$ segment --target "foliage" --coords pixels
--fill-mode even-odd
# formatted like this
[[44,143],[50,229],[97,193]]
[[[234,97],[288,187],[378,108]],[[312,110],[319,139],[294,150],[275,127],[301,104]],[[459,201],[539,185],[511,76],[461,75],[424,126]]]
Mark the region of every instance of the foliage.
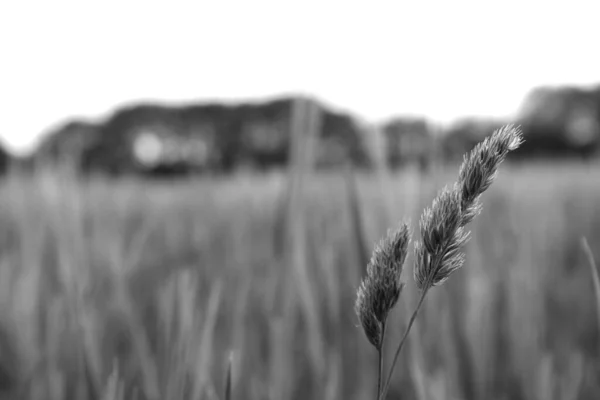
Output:
[[[46,174],[4,179],[0,191],[0,398],[60,400],[103,398],[152,398],[152,388],[145,383],[155,368],[158,389],[164,399],[220,398],[228,372],[227,359],[233,350],[231,398],[266,399],[285,385],[286,399],[369,399],[376,384],[376,354],[369,349],[351,308],[364,269],[357,247],[343,176],[333,172],[313,178],[306,187],[305,241],[306,276],[302,282],[277,251],[281,233],[276,210],[288,188],[281,174],[225,180],[204,179],[189,183],[112,182],[98,178],[83,182]],[[484,197],[485,211],[472,222],[474,235],[466,249],[466,263],[447,284],[431,292],[413,329],[406,352],[391,383],[389,398],[422,399],[547,399],[549,392],[567,398],[596,398],[600,395],[597,311],[588,261],[578,239],[586,235],[592,254],[600,255],[600,189],[595,183],[599,167],[536,165],[521,167],[507,165]],[[390,176],[389,192],[383,197],[378,181],[365,172],[355,175],[365,240],[372,245],[385,231],[391,217],[385,211],[388,200],[401,213],[417,221],[420,209],[430,203],[437,188],[454,178],[449,175],[423,175],[415,171]],[[387,335],[397,339],[406,325],[409,310],[390,314]],[[284,281],[294,283],[315,296],[312,304],[295,295],[285,303]],[[412,284],[405,287],[400,303],[410,308],[419,299]],[[409,252],[407,263],[415,262]]]

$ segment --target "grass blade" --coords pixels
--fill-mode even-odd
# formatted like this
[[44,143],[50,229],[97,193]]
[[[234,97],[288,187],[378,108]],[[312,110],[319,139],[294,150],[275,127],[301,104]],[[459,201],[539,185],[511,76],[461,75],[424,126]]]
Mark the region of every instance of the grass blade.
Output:
[[600,279],[594,257],[586,238],[582,236],[581,240],[582,248],[588,259],[591,270],[594,288],[596,299],[597,312],[598,316],[597,322],[599,331],[600,331]]
[[231,400],[232,396],[232,372],[233,356],[233,352],[231,352],[229,356],[227,368],[226,378],[225,380],[224,399],[227,400]]
[[358,260],[360,264],[362,274],[366,273],[366,267],[370,259],[370,255],[367,246],[366,232],[363,226],[361,207],[357,184],[355,174],[351,165],[346,168],[345,175],[346,186],[350,212],[351,231],[355,234],[352,235],[354,240],[358,255]]

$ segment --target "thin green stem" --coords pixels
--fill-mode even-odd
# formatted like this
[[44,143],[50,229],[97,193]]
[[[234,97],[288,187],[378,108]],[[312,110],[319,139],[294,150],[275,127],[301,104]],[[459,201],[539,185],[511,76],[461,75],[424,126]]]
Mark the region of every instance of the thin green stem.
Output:
[[384,400],[387,394],[395,366],[397,362],[400,353],[411,329],[422,305],[425,297],[431,285],[427,285],[425,289],[423,290],[419,301],[417,306],[414,311],[410,319],[407,327],[399,344],[397,349],[384,386],[382,391],[379,394],[378,400]]
[[378,399],[381,393],[383,377],[383,347],[385,336],[386,326],[386,322],[383,320],[380,341],[380,345],[378,351],[378,374],[377,378],[378,382],[377,389],[377,394],[376,399]]

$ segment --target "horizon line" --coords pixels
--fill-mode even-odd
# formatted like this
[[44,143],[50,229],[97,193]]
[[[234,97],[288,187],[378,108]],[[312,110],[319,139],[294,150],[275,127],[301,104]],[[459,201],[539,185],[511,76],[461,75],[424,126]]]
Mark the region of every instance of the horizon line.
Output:
[[[307,91],[293,90],[285,90],[266,95],[227,97],[214,96],[172,100],[155,97],[143,96],[116,102],[105,111],[92,116],[74,113],[59,119],[50,124],[39,132],[33,134],[34,136],[28,145],[22,146],[15,146],[8,141],[6,135],[0,133],[0,145],[12,155],[20,157],[27,157],[36,151],[42,139],[71,122],[78,121],[99,125],[111,118],[115,114],[122,110],[143,106],[155,106],[169,108],[174,108],[198,106],[221,105],[228,107],[232,107],[248,105],[262,105],[270,102],[303,98],[314,101],[328,111],[348,115],[359,123],[371,126],[380,126],[398,119],[422,119],[435,128],[445,128],[464,121],[500,121],[505,120],[509,122],[518,116],[518,111],[507,114],[491,114],[463,113],[448,119],[438,118],[423,112],[395,112],[379,118],[367,118],[359,111],[352,110],[350,107],[339,105],[325,98]],[[587,91],[600,89],[600,82],[591,84],[567,84],[541,85],[532,87],[516,109],[521,108],[529,95],[541,90],[553,90],[570,89]]]

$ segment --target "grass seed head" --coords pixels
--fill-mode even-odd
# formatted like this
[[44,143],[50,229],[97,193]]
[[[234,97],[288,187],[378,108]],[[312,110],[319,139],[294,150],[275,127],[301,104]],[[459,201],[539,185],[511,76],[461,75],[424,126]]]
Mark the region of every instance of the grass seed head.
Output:
[[415,241],[414,247],[415,261],[413,272],[415,282],[418,289],[423,290],[427,286],[429,281],[429,277],[431,273],[431,260],[430,253],[426,251],[425,247],[421,241]]
[[420,221],[420,229],[424,245],[428,252],[435,254],[442,251],[460,224],[462,218],[460,204],[460,194],[456,191],[446,186],[434,200],[431,208],[425,209]]
[[358,316],[366,336],[370,343],[379,350],[381,348],[382,340],[382,325],[375,315],[372,304],[374,303],[375,299],[373,298],[374,294],[369,288],[372,284],[367,277],[362,281],[357,293],[357,299],[355,305],[355,311]]
[[459,172],[458,181],[451,187],[445,187],[434,200],[432,206],[424,210],[420,223],[422,242],[415,242],[415,256],[414,277],[417,287],[422,290],[439,285],[446,281],[450,275],[464,264],[465,256],[460,249],[469,241],[470,233],[463,228],[481,212],[480,197],[490,186],[495,178],[499,166],[509,152],[519,147],[523,141],[521,129],[508,125],[496,130],[493,134],[477,145],[465,157]]
[[372,344],[378,349],[381,344],[381,334],[383,325],[391,309],[396,305],[404,285],[401,278],[404,263],[407,256],[410,239],[410,232],[408,223],[403,223],[397,231],[388,231],[387,236],[380,241],[375,248],[367,268],[367,275],[362,281],[357,293],[355,309],[367,337]]
[[511,125],[507,125],[497,130],[483,141],[475,146],[469,153],[465,155],[464,160],[460,168],[458,180],[456,184],[456,189],[461,193],[461,208],[463,211],[463,226],[472,221],[481,209],[479,202],[479,196],[489,188],[496,176],[498,167],[510,151],[517,149],[523,142],[522,133],[520,129]]

